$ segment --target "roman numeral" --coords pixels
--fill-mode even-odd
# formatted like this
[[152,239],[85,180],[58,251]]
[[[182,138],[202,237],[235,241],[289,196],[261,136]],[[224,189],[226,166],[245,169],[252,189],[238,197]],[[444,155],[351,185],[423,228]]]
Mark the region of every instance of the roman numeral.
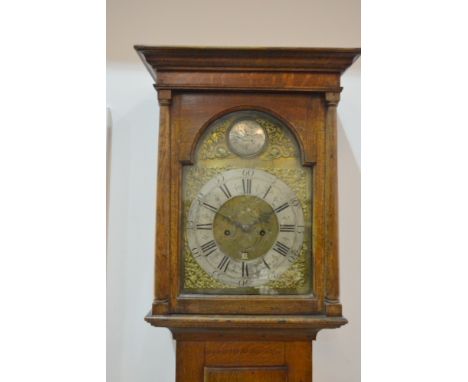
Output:
[[283,204],[278,207],[274,210],[277,214],[278,213],[289,207],[289,205],[287,202]]
[[243,178],[242,180],[243,190],[244,194],[251,194],[252,183],[252,179],[250,178]]
[[226,272],[230,263],[229,257],[225,256],[224,257],[218,265],[218,267],[216,267],[224,272]]
[[280,225],[280,232],[295,232],[295,225],[291,224],[283,224],[285,225]]
[[212,230],[212,225],[211,223],[207,223],[205,224],[197,224],[196,226],[197,230]]
[[247,264],[244,262],[242,262],[242,277],[248,277],[249,275],[248,268],[248,264]]
[[205,256],[209,256],[209,255],[217,250],[217,248],[216,244],[214,240],[212,240],[202,245],[201,248]]
[[283,256],[286,256],[288,253],[290,249],[290,248],[281,242],[277,241],[272,249]]
[[232,196],[229,189],[228,188],[226,184],[223,184],[219,187],[224,194],[227,199],[230,199]]
[[264,260],[266,259],[262,259],[263,261],[263,262],[268,269],[270,269],[270,268],[269,264]]
[[263,197],[264,200],[270,191],[272,187],[271,184],[266,191]]
[[217,208],[205,202],[203,202],[203,206],[211,211],[215,213],[217,212]]

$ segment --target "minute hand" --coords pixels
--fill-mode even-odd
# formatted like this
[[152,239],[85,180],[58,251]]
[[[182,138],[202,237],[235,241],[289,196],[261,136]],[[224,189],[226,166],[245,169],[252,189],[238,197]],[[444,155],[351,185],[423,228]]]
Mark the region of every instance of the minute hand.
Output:
[[243,229],[243,225],[240,223],[225,215],[219,212],[215,213],[218,215],[219,215],[227,220],[233,224],[237,227]]

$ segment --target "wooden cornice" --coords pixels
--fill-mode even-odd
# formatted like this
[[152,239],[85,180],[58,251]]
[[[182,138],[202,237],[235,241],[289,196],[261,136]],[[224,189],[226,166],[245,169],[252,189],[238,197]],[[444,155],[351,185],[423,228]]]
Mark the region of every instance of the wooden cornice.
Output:
[[238,72],[249,73],[262,72],[305,73],[323,72],[341,74],[360,56],[360,48],[230,48],[194,47],[183,47],[145,46],[135,45],[135,49],[151,74],[157,84],[158,72]]

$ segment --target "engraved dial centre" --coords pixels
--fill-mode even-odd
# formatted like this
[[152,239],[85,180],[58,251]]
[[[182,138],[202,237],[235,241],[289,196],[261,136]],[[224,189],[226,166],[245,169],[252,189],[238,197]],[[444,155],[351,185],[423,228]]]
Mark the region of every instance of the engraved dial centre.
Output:
[[266,254],[271,248],[277,239],[279,228],[277,216],[271,206],[263,200],[256,196],[244,195],[231,198],[223,204],[218,211],[214,219],[213,226],[213,235],[222,252],[231,257],[237,260],[251,260],[256,259]]

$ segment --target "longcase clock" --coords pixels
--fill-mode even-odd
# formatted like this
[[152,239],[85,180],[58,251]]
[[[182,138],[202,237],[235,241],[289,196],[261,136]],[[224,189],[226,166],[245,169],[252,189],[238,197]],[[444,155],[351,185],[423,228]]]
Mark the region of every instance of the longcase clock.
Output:
[[154,79],[160,107],[157,197],[154,300],[146,321],[155,326],[169,328],[176,340],[176,382],[256,382],[303,382],[312,380],[312,343],[318,331],[325,328],[338,328],[346,323],[339,300],[338,257],[336,110],[341,90],[340,76],[360,54],[360,49],[271,48],[264,49],[156,47],[136,46],[137,51]]

